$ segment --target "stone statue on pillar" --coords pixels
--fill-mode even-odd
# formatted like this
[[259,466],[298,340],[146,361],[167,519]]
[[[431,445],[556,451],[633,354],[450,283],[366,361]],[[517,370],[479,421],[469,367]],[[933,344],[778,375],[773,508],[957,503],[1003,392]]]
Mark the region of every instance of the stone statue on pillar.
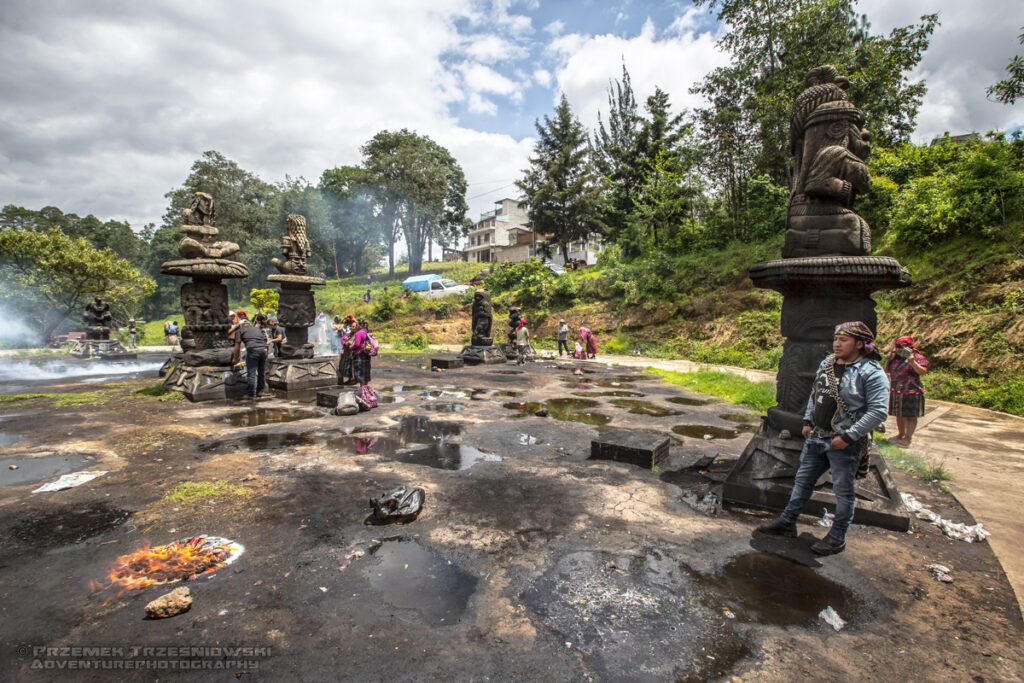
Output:
[[[870,149],[870,135],[865,128],[864,114],[849,101],[846,90],[850,82],[829,64],[808,71],[804,90],[793,103],[790,125],[794,172],[781,259],[753,264],[749,274],[755,285],[782,293],[781,331],[786,340],[776,380],[776,405],[768,410],[760,431],[752,439],[723,484],[723,498],[729,502],[779,509],[787,504],[802,446],[802,417],[819,363],[830,353],[834,328],[839,323],[860,319],[877,333],[877,316],[871,292],[906,287],[911,282],[909,273],[892,257],[871,257],[870,227],[852,208],[857,195],[870,190],[871,182],[866,162]],[[905,530],[909,523],[893,480],[881,455],[874,446],[867,479],[858,480],[856,521]],[[815,514],[835,503],[828,474],[821,479],[805,512]]]
[[471,345],[464,346],[458,357],[466,364],[472,365],[479,364],[499,364],[507,361],[503,350],[494,346],[491,334],[493,323],[493,308],[489,292],[484,289],[477,289],[474,293],[474,298],[472,306],[471,339]]

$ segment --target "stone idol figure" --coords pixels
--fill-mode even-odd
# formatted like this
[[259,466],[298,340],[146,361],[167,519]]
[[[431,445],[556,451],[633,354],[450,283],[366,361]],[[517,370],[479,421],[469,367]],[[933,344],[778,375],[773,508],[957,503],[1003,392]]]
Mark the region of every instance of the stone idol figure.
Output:
[[112,315],[110,311],[110,306],[101,297],[96,296],[93,301],[87,304],[83,313],[83,319],[87,327],[87,339],[109,339],[109,328],[112,323]]
[[864,127],[864,114],[849,101],[845,91],[849,84],[848,79],[839,75],[834,65],[823,65],[809,71],[805,80],[806,89],[794,100],[790,122],[791,150],[794,157],[794,179],[788,208],[783,258],[834,255],[866,256],[871,253],[870,227],[852,208],[856,195],[868,191],[872,185],[866,163],[870,148],[870,134]]
[[272,264],[281,274],[294,274],[305,275],[307,271],[306,260],[311,254],[310,244],[307,238],[305,217],[297,214],[289,214],[286,218],[286,234],[281,237],[281,251],[284,259],[272,258]]
[[472,306],[472,336],[471,343],[475,346],[491,346],[493,341],[490,335],[493,319],[493,311],[489,291],[482,289],[477,289],[474,294],[474,300]]

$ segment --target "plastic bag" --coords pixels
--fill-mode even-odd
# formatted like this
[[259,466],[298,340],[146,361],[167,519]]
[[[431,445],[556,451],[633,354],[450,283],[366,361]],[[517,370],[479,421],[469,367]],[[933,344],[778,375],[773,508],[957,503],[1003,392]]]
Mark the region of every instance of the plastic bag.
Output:
[[369,500],[373,510],[372,519],[379,523],[406,522],[413,521],[421,511],[425,500],[425,491],[421,488],[401,486],[388,492],[377,498]]

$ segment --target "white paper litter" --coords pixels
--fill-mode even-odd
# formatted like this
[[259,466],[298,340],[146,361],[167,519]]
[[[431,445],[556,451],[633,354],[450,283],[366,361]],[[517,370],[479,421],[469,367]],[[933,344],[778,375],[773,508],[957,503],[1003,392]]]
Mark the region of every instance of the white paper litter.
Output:
[[59,491],[59,490],[76,487],[80,485],[107,473],[107,471],[82,471],[75,473],[62,475],[60,478],[52,482],[47,483],[32,491],[33,493]]
[[911,495],[906,493],[901,493],[904,504],[908,511],[916,513],[916,517],[937,526],[946,536],[956,540],[963,540],[970,543],[983,541],[992,534],[984,528],[981,522],[974,525],[969,525],[962,523],[957,523],[943,518],[936,513],[925,507]]
[[827,623],[832,626],[834,630],[838,632],[845,627],[846,623],[831,606],[828,606],[820,612],[818,616]]
[[826,528],[831,528],[833,524],[834,520],[834,514],[829,512],[825,510],[821,519],[816,523],[820,526]]
[[951,571],[948,567],[938,564],[930,564],[923,567],[927,570],[932,572],[937,581],[948,583],[952,583],[953,579],[951,575]]

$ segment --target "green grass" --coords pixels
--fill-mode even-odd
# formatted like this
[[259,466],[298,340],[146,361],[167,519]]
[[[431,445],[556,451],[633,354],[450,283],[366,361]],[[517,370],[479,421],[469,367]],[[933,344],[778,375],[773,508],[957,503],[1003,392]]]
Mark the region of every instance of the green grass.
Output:
[[[887,439],[881,438],[876,432],[875,440],[879,450],[889,465],[921,479],[933,482],[938,482],[952,480],[952,476],[944,467],[943,463],[934,464],[926,457],[914,454],[891,443]],[[948,487],[944,490],[948,492]]]
[[163,498],[170,501],[181,501],[219,496],[243,496],[249,493],[248,488],[228,483],[223,480],[209,482],[196,482],[190,481],[177,484]]
[[184,400],[184,394],[167,389],[161,381],[154,384],[154,385],[133,391],[134,395],[148,398],[163,402]]
[[11,402],[48,398],[54,396],[53,394],[37,393],[27,393],[25,394],[18,394],[0,395],[0,403]]
[[107,389],[80,393],[65,393],[49,394],[48,396],[55,398],[54,407],[71,407],[94,406],[102,405],[115,398],[121,392],[118,390],[111,390]]
[[776,390],[774,383],[768,381],[754,382],[735,374],[713,371],[679,372],[662,370],[648,367],[647,371],[660,375],[665,381],[699,393],[714,395],[731,403],[742,405],[763,412],[776,404],[775,394]]

